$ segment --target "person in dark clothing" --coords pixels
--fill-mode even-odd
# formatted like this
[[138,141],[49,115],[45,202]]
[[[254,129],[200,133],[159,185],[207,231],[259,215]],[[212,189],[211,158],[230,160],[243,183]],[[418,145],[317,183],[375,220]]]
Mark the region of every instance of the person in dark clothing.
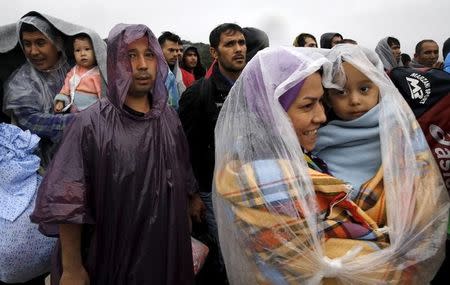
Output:
[[341,34],[337,33],[329,32],[331,33],[326,33],[321,36],[320,42],[320,46],[321,48],[330,49],[334,46],[339,42],[343,40],[343,36]]
[[195,199],[200,200],[195,193],[197,188],[188,157],[188,146],[180,122],[174,109],[167,106],[168,94],[165,83],[168,72],[168,67],[156,38],[150,29],[143,25],[129,25],[119,24],[112,29],[108,38],[107,67],[109,83],[107,96],[77,115],[65,132],[62,143],[49,168],[39,190],[35,209],[30,220],[39,224],[45,235],[59,235],[61,244],[52,267],[52,284],[126,284],[130,285],[151,284],[193,284],[194,274],[188,215],[188,201]]
[[217,227],[214,215],[211,197],[215,150],[214,135],[214,130],[220,110],[231,88],[246,64],[246,54],[247,48],[243,29],[236,24],[226,23],[215,28],[210,35],[210,53],[217,62],[214,67],[211,76],[207,79],[203,78],[197,81],[183,93],[180,101],[179,116],[189,143],[190,157],[195,176],[199,184],[200,196],[206,205],[206,217],[207,231],[211,239],[210,243],[206,242],[210,249],[210,254],[202,271],[207,275],[201,284],[227,284],[226,275],[222,259],[218,248]]

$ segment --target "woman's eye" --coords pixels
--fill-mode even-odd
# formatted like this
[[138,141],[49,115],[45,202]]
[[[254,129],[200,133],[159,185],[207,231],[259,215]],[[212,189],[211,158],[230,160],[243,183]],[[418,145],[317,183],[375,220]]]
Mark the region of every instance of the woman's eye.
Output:
[[306,105],[304,105],[300,108],[302,109],[307,110],[312,108],[314,105],[314,103],[310,103]]

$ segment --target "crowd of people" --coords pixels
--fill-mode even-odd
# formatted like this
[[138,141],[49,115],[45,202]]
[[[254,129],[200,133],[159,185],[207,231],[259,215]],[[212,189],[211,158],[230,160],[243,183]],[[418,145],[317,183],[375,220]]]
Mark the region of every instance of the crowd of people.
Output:
[[381,39],[374,50],[359,46],[357,42],[334,32],[321,35],[320,46],[313,34],[301,33],[295,38],[292,47],[271,47],[265,31],[226,22],[215,27],[208,36],[212,66],[203,66],[197,46],[184,44],[179,36],[166,30],[157,38],[148,26],[117,24],[103,40],[94,30],[32,11],[13,24],[0,27],[0,109],[0,284],[44,284],[49,275],[53,285],[90,284],[381,284],[445,284],[450,278],[449,262],[450,120],[450,37],[442,46],[443,61],[439,61],[439,44],[430,38],[417,43],[413,57],[401,52],[400,40],[391,36]]

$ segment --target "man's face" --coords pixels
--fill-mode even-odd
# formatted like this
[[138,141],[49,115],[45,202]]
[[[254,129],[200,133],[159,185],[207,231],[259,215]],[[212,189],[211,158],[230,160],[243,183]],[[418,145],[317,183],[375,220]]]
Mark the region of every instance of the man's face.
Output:
[[128,45],[128,56],[132,69],[132,83],[128,94],[134,97],[138,97],[147,96],[150,91],[153,87],[156,79],[157,71],[157,60],[156,56],[152,50],[150,50],[147,37],[143,37],[133,42]]
[[198,60],[197,54],[192,50],[187,50],[185,53],[184,59],[184,63],[187,68],[189,69],[193,69],[196,67]]
[[433,42],[424,42],[421,49],[420,53],[415,55],[416,57],[417,62],[427,67],[433,67],[433,66],[437,61],[439,56],[438,51],[439,53],[439,49],[437,43]]
[[401,58],[401,54],[400,45],[394,44],[393,43],[390,47],[392,53],[397,63],[399,63]]
[[233,73],[237,73],[242,71],[245,66],[246,62],[246,53],[247,49],[244,35],[240,32],[229,30],[221,34],[219,44],[217,49],[211,47],[211,52],[214,58],[218,61],[219,65],[226,71]]
[[343,40],[343,38],[339,36],[334,36],[331,41],[331,47],[334,47],[339,42]]
[[45,71],[53,68],[56,64],[58,62],[59,56],[56,46],[42,33],[38,31],[33,32],[22,32],[22,42],[25,56],[31,63],[35,68],[41,71]]
[[161,47],[165,58],[168,64],[172,66],[175,65],[178,58],[179,51],[179,46],[177,42],[166,40]]

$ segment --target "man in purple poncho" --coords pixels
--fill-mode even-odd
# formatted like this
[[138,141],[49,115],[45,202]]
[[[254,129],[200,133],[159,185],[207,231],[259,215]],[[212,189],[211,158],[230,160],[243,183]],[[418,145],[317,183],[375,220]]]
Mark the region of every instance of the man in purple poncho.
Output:
[[119,24],[111,31],[108,38],[107,66],[109,83],[107,96],[76,116],[72,124],[66,129],[61,146],[51,164],[39,190],[35,210],[31,217],[33,222],[39,223],[45,235],[59,235],[61,247],[57,255],[52,274],[52,284],[60,284],[189,284],[193,284],[193,269],[188,220],[188,202],[197,186],[190,167],[188,155],[189,151],[181,125],[175,111],[167,105],[167,91],[164,84],[168,72],[168,68],[157,40],[149,28],[143,25],[127,25]]

